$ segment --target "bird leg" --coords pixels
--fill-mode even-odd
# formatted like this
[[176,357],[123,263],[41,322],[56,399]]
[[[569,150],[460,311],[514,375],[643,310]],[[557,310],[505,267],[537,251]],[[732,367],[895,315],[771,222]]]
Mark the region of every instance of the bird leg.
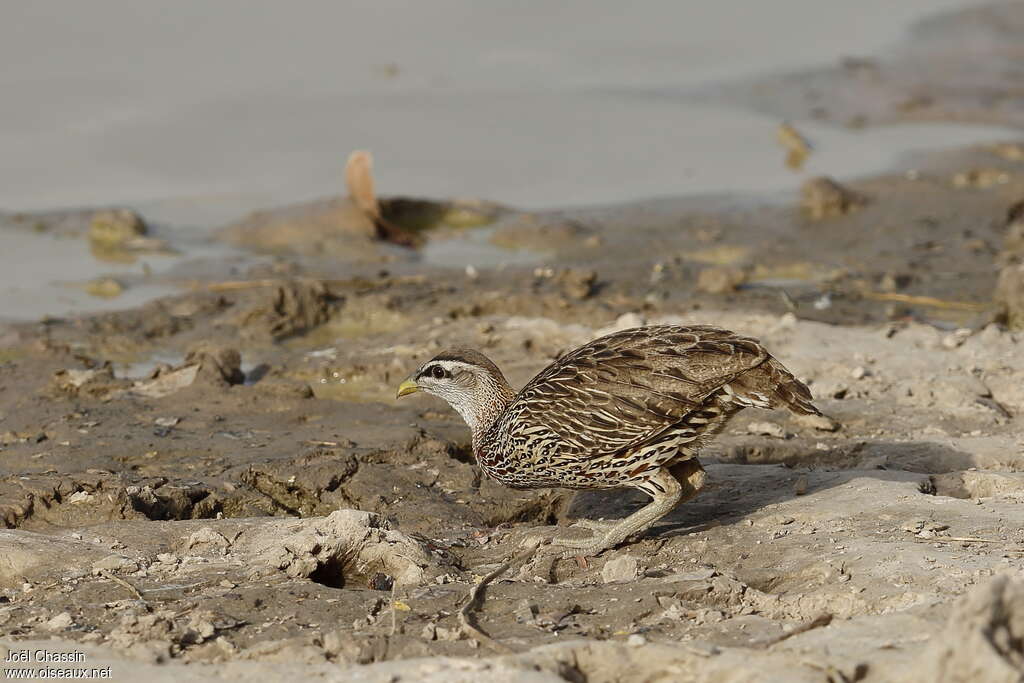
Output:
[[668,469],[672,476],[678,480],[682,488],[682,495],[677,505],[692,500],[703,487],[706,481],[706,472],[695,456],[671,465]]
[[636,487],[652,497],[652,501],[635,513],[613,525],[603,533],[589,539],[557,538],[552,540],[552,544],[573,549],[563,554],[565,558],[596,555],[605,550],[616,546],[631,536],[647,530],[659,519],[676,507],[683,495],[683,488],[680,483],[667,469],[659,468],[654,475]]
[[615,521],[595,520],[584,518],[579,518],[572,523],[569,527],[577,527],[589,530],[598,533],[605,533],[619,522]]

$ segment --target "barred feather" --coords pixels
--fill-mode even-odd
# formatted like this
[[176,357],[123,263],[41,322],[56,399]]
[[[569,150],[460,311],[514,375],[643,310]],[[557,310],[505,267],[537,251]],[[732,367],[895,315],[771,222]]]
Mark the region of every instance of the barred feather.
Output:
[[[602,488],[635,485],[657,468],[696,456],[697,450],[717,434],[734,414],[745,407],[786,408],[797,414],[820,414],[812,403],[809,390],[754,339],[712,326],[677,326],[665,325],[630,329],[604,336],[568,353],[542,371],[505,405],[490,424],[478,426],[473,438],[478,460],[487,474],[513,487]],[[457,360],[483,367],[504,381],[496,367],[479,353],[460,351],[442,353],[437,359]]]

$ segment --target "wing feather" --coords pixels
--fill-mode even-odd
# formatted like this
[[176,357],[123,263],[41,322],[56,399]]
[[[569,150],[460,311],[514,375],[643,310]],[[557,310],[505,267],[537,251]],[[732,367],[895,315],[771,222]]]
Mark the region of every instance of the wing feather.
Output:
[[698,408],[715,392],[741,374],[764,363],[770,357],[757,341],[711,326],[654,326],[620,331],[595,340],[571,352],[544,369],[523,388],[506,411],[500,427],[512,439],[518,434],[544,434],[559,441],[562,455],[588,459],[606,457],[645,443]]

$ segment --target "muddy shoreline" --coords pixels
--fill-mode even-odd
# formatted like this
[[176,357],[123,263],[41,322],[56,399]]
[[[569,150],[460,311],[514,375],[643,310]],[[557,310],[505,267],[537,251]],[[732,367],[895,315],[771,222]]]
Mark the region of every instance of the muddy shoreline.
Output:
[[[13,640],[54,637],[142,665],[188,663],[181,675],[204,675],[203,663],[274,675],[276,662],[300,663],[313,676],[416,676],[417,667],[486,667],[505,676],[563,676],[561,665],[528,663],[571,656],[588,680],[621,680],[598,672],[610,661],[640,656],[651,671],[681,666],[700,681],[720,670],[821,681],[820,667],[831,667],[851,680],[891,680],[892,672],[921,666],[913,654],[928,637],[936,645],[958,597],[997,574],[1019,571],[1023,449],[1018,416],[1024,408],[1021,337],[1002,326],[993,300],[1007,204],[1024,193],[1021,165],[987,148],[942,155],[916,170],[844,184],[865,203],[834,215],[814,219],[798,204],[717,211],[710,200],[671,200],[593,211],[501,215],[485,229],[501,246],[533,249],[538,264],[458,270],[425,265],[409,252],[343,231],[330,237],[339,247],[360,238],[356,264],[312,256],[324,243],[265,249],[272,261],[231,279],[195,280],[193,290],[125,311],[5,325],[0,400],[5,477],[0,482],[0,507],[13,553],[4,568],[3,632]],[[483,347],[519,385],[559,353],[610,329],[658,321],[711,322],[757,336],[809,383],[821,407],[843,427],[824,433],[771,414],[742,413],[705,456],[711,485],[642,540],[579,565],[538,554],[488,589],[476,623],[518,656],[499,660],[460,631],[456,615],[472,581],[507,559],[531,530],[584,517],[620,517],[642,502],[637,494],[511,491],[479,476],[468,450],[468,432],[445,407],[426,398],[395,404],[394,384],[432,351],[455,342]],[[291,518],[315,525],[336,510],[361,510],[424,553],[417,578],[402,583],[384,554],[361,563],[325,542],[350,543],[341,531],[311,531],[320,541],[301,550],[301,527],[280,525]],[[957,175],[978,164],[1000,169],[1011,180],[988,187],[957,186]],[[736,269],[740,280],[719,292],[700,274],[708,269]],[[830,625],[760,647],[822,614],[832,615]],[[427,237],[437,249],[477,228],[448,228]]]

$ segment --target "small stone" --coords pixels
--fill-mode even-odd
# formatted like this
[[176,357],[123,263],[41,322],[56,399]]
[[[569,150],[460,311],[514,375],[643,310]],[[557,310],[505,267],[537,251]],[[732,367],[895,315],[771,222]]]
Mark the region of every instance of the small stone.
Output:
[[518,623],[533,624],[536,620],[537,609],[535,605],[531,603],[527,600],[523,598],[517,605],[514,611],[514,617]]
[[90,493],[86,491],[78,491],[68,497],[67,502],[71,504],[79,504],[88,502],[93,500],[94,496]]
[[941,341],[941,345],[947,349],[954,349],[960,346],[971,336],[972,332],[969,328],[960,328],[953,332],[944,336]]
[[231,546],[231,541],[211,527],[202,527],[191,534],[186,543],[186,549],[191,550],[196,547],[210,546],[220,549],[222,554],[226,554],[227,550]]
[[724,266],[708,267],[699,273],[696,285],[698,291],[714,294],[724,294],[734,292],[746,279],[746,274],[742,269]]
[[859,380],[865,377],[870,375],[870,371],[862,366],[857,366],[850,371],[850,377],[855,380]]
[[593,295],[596,290],[597,276],[596,270],[588,269],[571,268],[560,274],[559,278],[561,282],[563,292],[570,298],[577,300],[583,300],[588,298]]
[[819,220],[841,216],[857,208],[865,203],[864,198],[846,188],[831,178],[822,176],[810,179],[801,186],[801,206],[812,220]]
[[603,583],[617,583],[630,581],[635,579],[639,573],[639,566],[638,561],[634,557],[627,555],[608,560],[603,567],[601,572]]
[[121,555],[112,554],[93,563],[92,568],[94,573],[99,573],[103,571],[118,572],[133,572],[138,570],[138,564],[136,561]]
[[114,298],[120,295],[124,290],[124,285],[116,279],[106,277],[102,277],[89,281],[85,286],[85,291],[91,295],[100,298]]
[[109,247],[121,246],[147,233],[147,226],[139,214],[127,209],[98,211],[91,219],[89,230],[89,238],[92,242]]
[[808,480],[806,476],[800,475],[794,484],[794,495],[801,496],[806,494],[808,489]]
[[1001,270],[996,286],[995,299],[1002,309],[1002,314],[1008,326],[1012,329],[1024,329],[1024,263],[1008,265]]
[[628,646],[633,647],[640,647],[647,644],[647,639],[643,635],[637,634],[632,634],[628,637],[626,642]]
[[72,616],[67,612],[63,612],[48,620],[43,627],[49,631],[58,631],[65,630],[73,624]]
[[747,425],[747,431],[752,434],[768,436],[783,439],[787,436],[783,427],[775,423],[767,422],[753,422]]

